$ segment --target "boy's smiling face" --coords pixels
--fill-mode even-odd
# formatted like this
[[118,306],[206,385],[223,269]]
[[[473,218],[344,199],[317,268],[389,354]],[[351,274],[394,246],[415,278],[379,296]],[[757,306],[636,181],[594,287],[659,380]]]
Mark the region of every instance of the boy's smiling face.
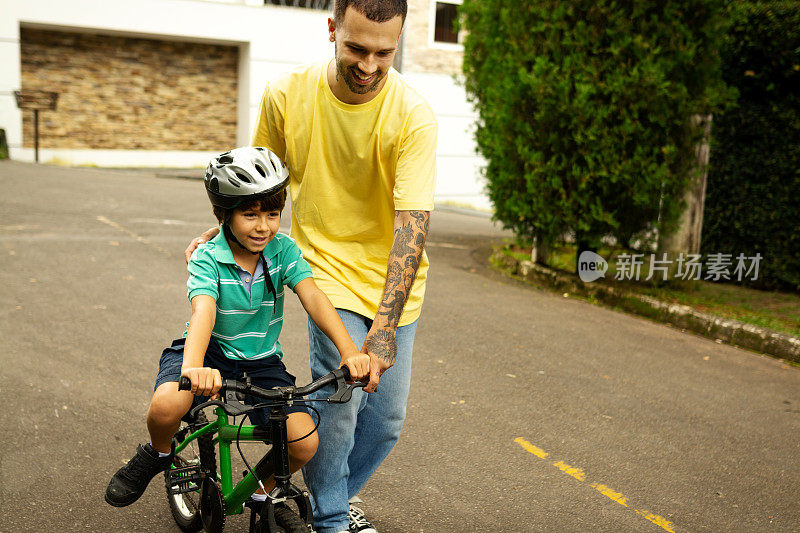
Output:
[[231,231],[241,244],[251,252],[259,254],[274,237],[278,231],[282,212],[278,209],[262,211],[260,205],[256,204],[243,209],[235,208],[228,224]]

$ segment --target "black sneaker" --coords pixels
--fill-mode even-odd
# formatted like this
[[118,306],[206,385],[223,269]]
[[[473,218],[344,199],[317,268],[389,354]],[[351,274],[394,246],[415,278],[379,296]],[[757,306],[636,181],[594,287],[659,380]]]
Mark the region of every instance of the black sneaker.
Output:
[[358,507],[351,504],[348,512],[349,522],[349,533],[378,533],[377,530],[372,523],[367,520],[363,511]]
[[139,445],[135,456],[112,477],[105,494],[105,500],[111,505],[117,507],[123,507],[134,503],[144,492],[149,483],[155,475],[169,468],[172,462],[173,454],[161,458],[149,443],[143,446]]

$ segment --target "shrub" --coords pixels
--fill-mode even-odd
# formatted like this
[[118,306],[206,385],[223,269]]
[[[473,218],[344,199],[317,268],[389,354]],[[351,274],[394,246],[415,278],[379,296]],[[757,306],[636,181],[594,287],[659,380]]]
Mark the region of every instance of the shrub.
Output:
[[737,2],[730,5],[728,11],[732,23],[723,53],[723,75],[726,82],[739,90],[737,106],[716,118],[712,127],[711,162],[707,185],[702,247],[705,253],[723,252],[753,256],[758,252],[763,257],[758,280],[751,284],[763,288],[783,288],[800,290],[800,199],[800,57],[800,1],[787,2]]
[[605,0],[545,0],[534,2],[509,2],[501,0],[463,0],[460,22],[467,31],[463,67],[466,89],[479,114],[476,135],[477,148],[487,161],[485,172],[496,218],[524,238],[552,244],[567,232],[589,247],[596,247],[603,236],[614,235],[627,245],[635,238],[670,230],[680,210],[697,135],[689,126],[691,114],[714,112],[731,97],[720,77],[718,50],[723,31],[722,0],[612,2]]

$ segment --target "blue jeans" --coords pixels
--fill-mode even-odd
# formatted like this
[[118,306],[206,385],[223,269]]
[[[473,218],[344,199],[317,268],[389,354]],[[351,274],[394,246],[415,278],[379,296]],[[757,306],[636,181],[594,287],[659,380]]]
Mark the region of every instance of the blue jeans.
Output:
[[[386,457],[398,440],[406,413],[406,404],[410,386],[413,342],[417,326],[417,321],[397,329],[397,356],[395,364],[382,375],[376,392],[368,394],[357,388],[350,402],[343,404],[330,404],[323,402],[314,402],[313,406],[321,412],[321,422],[318,430],[319,446],[317,453],[303,468],[304,481],[310,490],[316,532],[321,533],[334,533],[348,529],[349,499],[358,493],[369,478]],[[316,379],[337,368],[340,363],[340,354],[328,337],[309,319],[309,343],[312,377]],[[349,311],[336,309],[356,346],[361,348],[372,323],[370,319]],[[315,393],[312,397],[328,397],[334,390],[326,388]]]

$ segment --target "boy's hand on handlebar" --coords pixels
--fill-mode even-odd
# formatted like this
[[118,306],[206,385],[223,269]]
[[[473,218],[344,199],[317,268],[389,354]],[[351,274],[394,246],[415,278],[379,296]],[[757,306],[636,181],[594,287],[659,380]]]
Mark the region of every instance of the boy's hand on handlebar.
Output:
[[206,231],[201,236],[196,238],[191,241],[189,245],[185,251],[185,260],[188,265],[192,254],[198,245],[209,241],[218,235],[219,231],[220,231],[218,227],[213,227]]
[[185,376],[191,380],[191,393],[198,396],[208,396],[213,400],[219,397],[218,392],[222,385],[222,380],[221,375],[218,369],[207,367],[183,368],[180,376]]
[[370,373],[370,357],[366,354],[358,352],[354,352],[343,357],[342,360],[341,367],[348,367],[350,374],[350,380],[354,382],[357,381],[368,381]]

